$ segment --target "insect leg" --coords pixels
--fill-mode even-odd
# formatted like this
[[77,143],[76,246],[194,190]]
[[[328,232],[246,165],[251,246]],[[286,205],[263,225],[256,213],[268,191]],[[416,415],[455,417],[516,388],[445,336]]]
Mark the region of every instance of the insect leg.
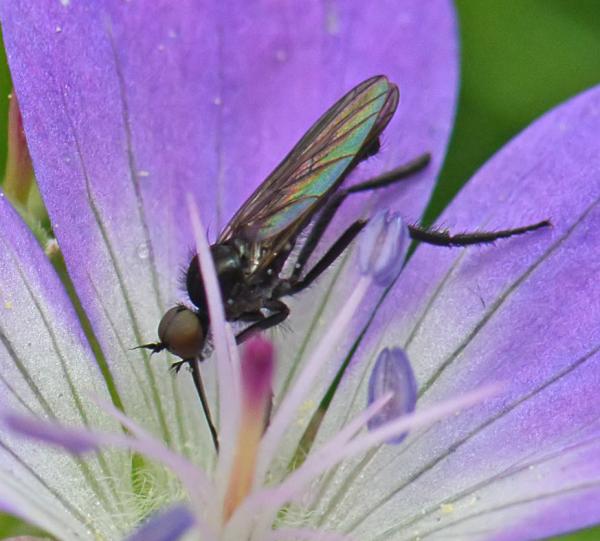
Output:
[[491,243],[499,239],[506,238],[543,228],[551,225],[550,220],[544,220],[534,224],[511,229],[487,232],[481,232],[477,231],[469,233],[450,234],[448,231],[434,231],[425,229],[418,226],[408,226],[410,235],[413,239],[433,245],[450,247],[455,246],[462,246]]
[[364,227],[368,221],[364,220],[357,220],[343,233],[308,273],[301,280],[294,280],[293,277],[288,280],[283,281],[275,291],[275,296],[280,296],[294,294],[308,287],[341,255],[356,236]]
[[257,331],[267,329],[277,325],[286,319],[289,315],[290,311],[287,305],[281,301],[277,300],[270,300],[265,303],[264,307],[272,312],[270,315],[253,323],[236,335],[236,342],[239,344],[246,340]]
[[411,161],[373,178],[349,187],[345,191],[349,194],[387,187],[399,181],[409,177],[425,168],[431,162],[431,155],[428,153],[424,153]]
[[248,312],[241,314],[237,320],[238,321],[254,323],[255,322],[263,319],[266,317],[259,311],[255,311],[257,312]]
[[298,280],[307,262],[335,214],[347,196],[354,193],[358,193],[386,187],[406,178],[425,168],[431,160],[430,154],[425,153],[412,161],[374,178],[334,193],[321,212],[310,232],[299,254],[291,278],[292,282]]

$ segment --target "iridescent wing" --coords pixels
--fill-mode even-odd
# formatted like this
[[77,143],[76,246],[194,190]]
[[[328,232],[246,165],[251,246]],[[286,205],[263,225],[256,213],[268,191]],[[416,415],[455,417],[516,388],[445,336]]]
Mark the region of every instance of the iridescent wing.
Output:
[[[251,243],[276,249],[295,237],[325,200],[325,196],[335,189],[354,165],[364,158],[392,117],[398,104],[398,88],[384,76],[377,76],[364,81],[350,91],[329,109],[308,131],[280,164],[256,190],[238,211],[220,235],[217,242],[221,243],[233,238],[244,239]],[[268,250],[260,250],[267,254]]]

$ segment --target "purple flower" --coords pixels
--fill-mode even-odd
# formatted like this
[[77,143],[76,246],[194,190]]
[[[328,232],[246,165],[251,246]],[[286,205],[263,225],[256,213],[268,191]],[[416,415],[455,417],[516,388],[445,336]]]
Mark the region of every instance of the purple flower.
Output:
[[[600,89],[592,89],[544,116],[493,158],[448,208],[439,221],[456,231],[503,229],[551,218],[554,227],[480,248],[450,249],[420,246],[391,288],[383,289],[362,273],[352,251],[310,290],[291,299],[290,332],[273,331],[276,356],[272,421],[256,445],[252,477],[225,523],[222,510],[236,465],[244,382],[222,310],[205,240],[192,209],[197,205],[211,238],[317,117],[346,90],[372,74],[383,73],[400,86],[400,108],[384,134],[382,152],[361,166],[348,182],[364,179],[430,151],[433,163],[415,177],[377,195],[352,195],[324,239],[322,250],[356,217],[388,207],[410,223],[419,220],[443,158],[454,111],[457,82],[457,48],[453,10],[449,2],[385,1],[368,10],[363,2],[212,2],[28,0],[0,4],[3,33],[36,177],[69,273],[99,347],[92,348],[61,282],[26,226],[0,197],[0,397],[0,505],[61,539],[119,539],[144,526],[178,522],[161,537],[170,540],[192,526],[206,539],[368,539],[530,539],[572,530],[600,521],[596,503],[600,484],[598,430],[600,367],[599,285],[600,109]],[[189,374],[170,377],[166,357],[130,348],[156,339],[156,325],[167,308],[184,299],[177,278],[194,244],[194,231],[205,275],[216,354],[201,367],[209,398],[217,414],[222,450],[217,459]],[[403,348],[419,385],[416,414],[392,419],[369,432],[364,427],[388,403],[389,392],[366,408],[368,381],[381,350]],[[318,407],[345,360],[348,367],[325,414]],[[322,419],[307,456],[303,435],[320,414]],[[66,454],[40,440],[80,453],[97,443],[96,454]],[[262,412],[268,381],[258,377]],[[381,444],[410,431],[400,446]],[[172,503],[185,499],[191,515]],[[491,398],[488,385],[504,384]],[[264,359],[259,347],[248,357]]]

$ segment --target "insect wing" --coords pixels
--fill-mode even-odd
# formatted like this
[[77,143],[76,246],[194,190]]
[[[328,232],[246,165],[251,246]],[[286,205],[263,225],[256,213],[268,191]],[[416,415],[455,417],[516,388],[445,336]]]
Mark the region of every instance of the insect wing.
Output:
[[235,237],[244,238],[256,243],[263,243],[287,231],[286,237],[292,237],[311,215],[318,210],[322,197],[335,188],[369,145],[373,143],[389,122],[395,111],[398,101],[398,88],[383,76],[377,76],[363,82],[349,92],[328,110],[309,130],[281,163],[257,189],[238,211],[220,235],[219,243]]

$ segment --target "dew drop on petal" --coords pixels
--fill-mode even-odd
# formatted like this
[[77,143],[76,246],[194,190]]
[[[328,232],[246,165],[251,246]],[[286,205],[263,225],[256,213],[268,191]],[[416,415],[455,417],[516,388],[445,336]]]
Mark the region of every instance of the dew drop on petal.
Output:
[[454,512],[454,505],[451,503],[443,503],[440,505],[440,509],[443,514],[450,514]]
[[397,20],[397,24],[401,26],[408,26],[413,23],[413,17],[408,13],[401,13],[403,14],[398,14]]
[[62,27],[58,26],[55,27],[55,32],[57,33],[61,33],[62,31]]
[[213,104],[217,106],[223,105],[222,104],[222,98],[219,96],[218,96],[213,99]]
[[[373,430],[415,410],[417,396],[417,386],[415,376],[406,353],[401,348],[385,349],[379,354],[370,377],[368,391],[368,404],[371,404],[387,394],[391,393],[392,397],[378,414],[371,418],[368,423],[369,430]],[[406,437],[406,433],[386,442],[392,444],[398,444]]]
[[147,259],[150,255],[150,249],[147,243],[145,242],[144,242],[139,244],[136,250],[137,254],[138,257],[143,260]]
[[286,51],[283,49],[277,49],[275,52],[275,59],[279,62],[284,62],[286,61],[288,56]]
[[148,177],[150,175],[149,171],[145,170],[138,170],[138,177]]

